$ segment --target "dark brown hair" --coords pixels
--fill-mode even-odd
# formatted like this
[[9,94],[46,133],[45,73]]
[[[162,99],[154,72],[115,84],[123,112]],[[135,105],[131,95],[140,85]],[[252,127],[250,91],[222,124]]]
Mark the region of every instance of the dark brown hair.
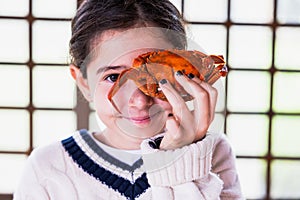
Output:
[[153,26],[165,29],[170,31],[165,32],[168,38],[175,48],[180,48],[182,49],[186,47],[186,36],[182,18],[175,6],[167,0],[86,0],[81,5],[72,21],[72,36],[70,42],[70,51],[71,61],[75,66],[79,67],[84,77],[86,78],[86,66],[84,66],[84,61],[91,50],[91,44],[94,39],[105,31],[115,29],[127,29],[138,26],[142,27],[145,26]]

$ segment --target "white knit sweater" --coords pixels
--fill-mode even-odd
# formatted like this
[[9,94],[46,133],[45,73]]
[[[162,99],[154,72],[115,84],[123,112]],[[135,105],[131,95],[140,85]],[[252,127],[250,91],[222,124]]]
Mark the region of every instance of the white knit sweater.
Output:
[[48,199],[55,200],[90,200],[94,199],[113,200],[119,199],[162,200],[179,200],[183,199],[190,200],[198,200],[205,199],[209,200],[222,199],[243,199],[235,166],[235,159],[230,146],[224,134],[208,134],[203,140],[179,149],[164,151],[157,149],[153,149],[149,144],[149,140],[145,140],[141,145],[142,157],[130,164],[124,160],[136,159],[137,155],[120,151],[120,156],[111,153],[106,149],[104,150],[95,140],[91,134],[84,130],[80,130],[71,137],[67,139],[48,146],[35,149],[28,159],[27,164],[18,188],[14,194],[14,200],[44,200]]

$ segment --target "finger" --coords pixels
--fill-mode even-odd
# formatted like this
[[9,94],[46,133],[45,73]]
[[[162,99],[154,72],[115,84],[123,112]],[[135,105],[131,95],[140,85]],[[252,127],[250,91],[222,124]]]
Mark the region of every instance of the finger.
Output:
[[167,131],[166,132],[163,139],[162,140],[160,145],[160,149],[165,149],[165,150],[169,149],[173,149],[172,148],[177,145],[175,143],[177,139],[181,133],[180,125],[172,115],[170,118],[169,116],[166,122],[166,127],[165,127]]
[[217,102],[218,96],[218,92],[216,88],[215,88],[209,84],[205,82],[202,82],[201,85],[202,88],[207,91],[209,95],[210,105],[210,122],[212,122],[214,118],[215,114],[215,110]]
[[202,113],[203,115],[210,116],[210,107],[209,92],[204,88],[202,87],[203,83],[205,86],[206,87],[205,83],[199,79],[195,77],[192,79],[191,79],[186,76],[182,75],[183,76],[176,76],[176,79],[187,92],[194,97],[194,113]]
[[209,92],[205,89],[202,87],[203,81],[198,80],[194,77],[192,80],[186,77],[187,76],[182,76],[180,77],[176,77],[177,81],[181,84],[188,93],[194,97],[194,110],[193,114],[194,118],[194,125],[196,129],[196,134],[198,139],[202,138],[206,133],[209,126],[211,122],[211,110]]
[[189,125],[192,119],[193,121],[193,116],[191,112],[189,110],[183,99],[173,87],[166,79],[164,79],[159,83],[163,93],[164,93],[167,99],[172,107],[173,111],[173,114],[179,124],[185,127],[188,123]]
[[218,93],[217,89],[210,84],[206,82],[202,81],[198,78],[197,77],[193,77],[192,80],[197,83],[204,89],[209,93],[210,105],[210,121],[212,122],[214,118],[215,114],[215,110],[217,102],[218,97]]

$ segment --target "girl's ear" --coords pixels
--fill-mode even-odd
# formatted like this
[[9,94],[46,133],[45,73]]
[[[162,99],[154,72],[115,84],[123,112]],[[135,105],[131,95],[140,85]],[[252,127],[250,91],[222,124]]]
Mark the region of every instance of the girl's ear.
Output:
[[86,100],[90,102],[92,101],[90,88],[89,87],[87,79],[83,77],[83,76],[79,68],[76,66],[72,64],[70,66],[70,71],[71,75],[76,82],[77,85],[83,95],[86,99]]

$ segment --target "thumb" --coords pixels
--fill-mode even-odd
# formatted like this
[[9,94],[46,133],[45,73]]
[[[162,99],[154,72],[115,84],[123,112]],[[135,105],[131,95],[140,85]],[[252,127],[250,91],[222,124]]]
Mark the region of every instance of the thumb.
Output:
[[160,149],[166,149],[164,150],[174,149],[175,146],[173,145],[176,145],[177,140],[181,138],[180,133],[181,135],[180,126],[176,120],[174,116],[169,116],[167,120],[166,121],[166,131],[164,137],[161,142],[160,147]]

